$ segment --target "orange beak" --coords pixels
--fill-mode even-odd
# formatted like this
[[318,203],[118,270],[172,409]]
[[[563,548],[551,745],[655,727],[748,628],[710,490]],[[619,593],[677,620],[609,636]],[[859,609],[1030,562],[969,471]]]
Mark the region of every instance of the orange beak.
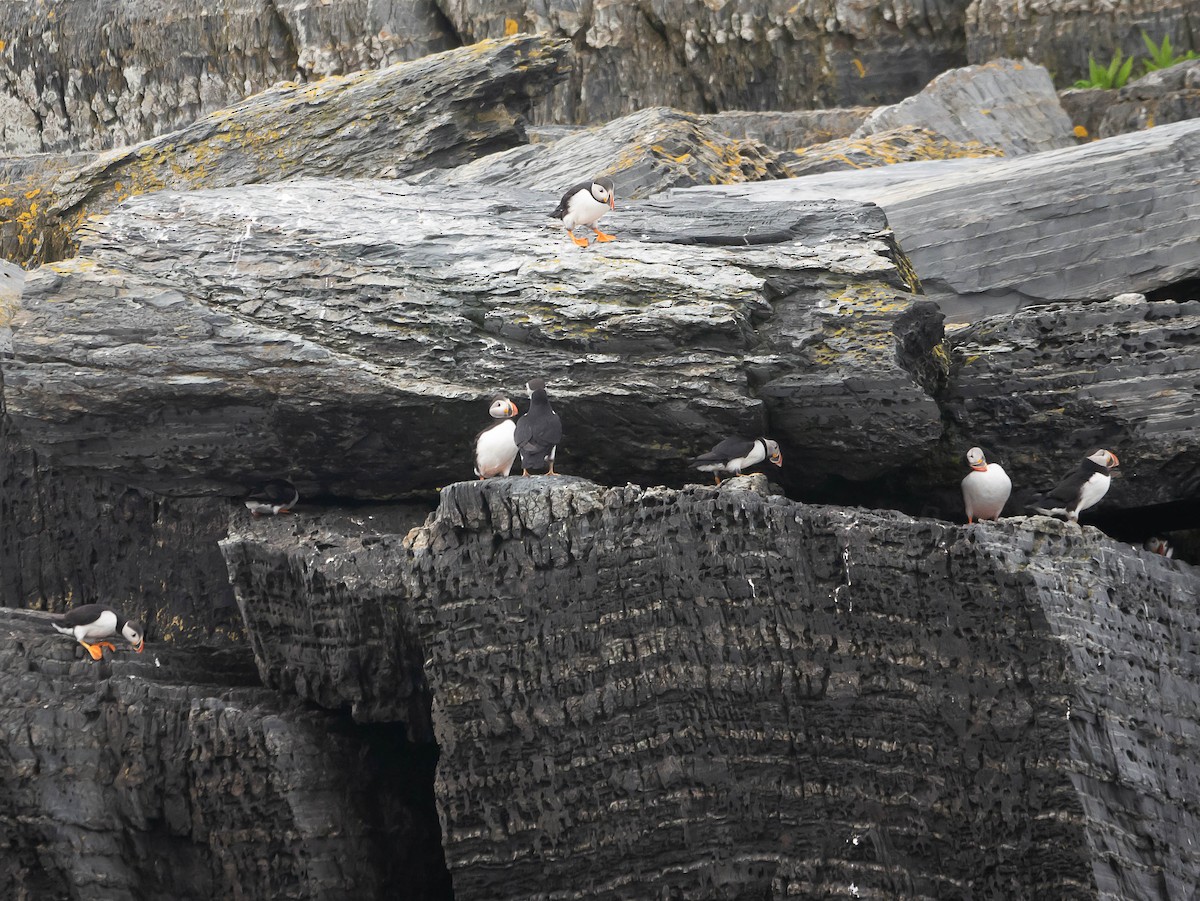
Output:
[[770,462],[777,466],[782,466],[782,453],[771,455]]
[[615,210],[615,196],[610,195],[609,202],[610,209]]
[[979,463],[977,464],[973,464],[971,468],[975,471],[983,472],[987,471],[987,463]]
[[144,639],[138,643],[135,649],[138,653],[142,653],[144,649]]
[[1117,457],[1114,453],[1110,452],[1109,453],[1112,458],[1112,465],[1114,468],[1119,466],[1119,461]]

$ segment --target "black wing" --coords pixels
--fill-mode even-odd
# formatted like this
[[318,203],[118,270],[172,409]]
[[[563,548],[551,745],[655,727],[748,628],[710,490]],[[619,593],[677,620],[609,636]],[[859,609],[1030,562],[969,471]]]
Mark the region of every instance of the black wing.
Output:
[[1093,467],[1084,465],[1080,467],[1062,480],[1059,484],[1046,495],[1046,499],[1054,499],[1069,504],[1077,500],[1084,485],[1096,471]]
[[277,503],[283,502],[294,503],[299,500],[299,494],[294,484],[287,480],[276,479],[266,483],[263,488],[263,494],[267,500]]
[[731,437],[722,441],[708,452],[695,458],[693,462],[698,463],[723,463],[746,455],[753,449],[754,441],[736,437]]
[[521,450],[527,453],[538,453],[547,451],[558,444],[562,436],[562,425],[558,414],[552,412],[534,418],[529,414],[524,415],[517,422],[513,440]]
[[72,627],[90,624],[96,621],[102,613],[112,609],[98,604],[88,604],[73,608],[56,619],[60,624]]
[[569,203],[570,199],[581,191],[591,191],[592,181],[584,181],[572,187],[564,194],[556,208],[551,215],[556,218],[562,219],[568,211]]

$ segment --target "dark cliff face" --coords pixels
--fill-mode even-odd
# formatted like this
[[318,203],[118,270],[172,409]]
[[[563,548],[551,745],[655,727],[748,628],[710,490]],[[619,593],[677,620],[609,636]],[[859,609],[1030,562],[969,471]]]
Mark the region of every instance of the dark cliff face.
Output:
[[[1118,898],[1157,897],[1158,885],[1195,886],[1198,862],[1174,849],[1197,819],[1184,801],[1200,788],[1190,702],[1197,676],[1188,665],[1197,579],[1191,569],[1045,518],[963,527],[891,513],[807,506],[759,493],[757,479],[688,490],[605,488],[580,480],[536,478],[452,484],[427,524],[404,535],[403,515],[348,526],[343,516],[237,527],[223,547],[251,630],[287,611],[294,622],[310,614],[315,627],[258,659],[268,679],[309,686],[313,697],[362,692],[358,672],[312,650],[367,629],[374,642],[359,642],[358,670],[399,674],[400,682],[376,682],[364,706],[377,712],[391,689],[403,700],[409,665],[424,664],[440,755],[436,791],[456,898],[626,898],[650,885],[672,897],[713,898],[861,896]],[[350,593],[391,603],[390,620],[366,619]]]

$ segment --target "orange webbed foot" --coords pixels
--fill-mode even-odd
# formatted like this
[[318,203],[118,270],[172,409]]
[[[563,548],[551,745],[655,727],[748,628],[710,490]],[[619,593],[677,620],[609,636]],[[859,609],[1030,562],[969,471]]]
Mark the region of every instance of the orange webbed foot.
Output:
[[598,242],[610,242],[617,238],[613,235],[607,234],[593,227],[593,230],[596,234]]
[[82,641],[78,642],[88,651],[93,660],[100,661],[103,657],[103,651],[100,643],[93,645],[92,645]]
[[587,237],[580,238],[573,233],[569,232],[569,236],[575,244],[581,247],[587,247],[589,243]]

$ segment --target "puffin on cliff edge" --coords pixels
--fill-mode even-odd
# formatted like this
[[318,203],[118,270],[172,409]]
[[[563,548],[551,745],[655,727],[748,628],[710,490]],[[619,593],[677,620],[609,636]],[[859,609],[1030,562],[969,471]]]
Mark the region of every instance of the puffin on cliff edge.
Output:
[[589,227],[596,233],[597,241],[602,242],[612,241],[615,237],[599,230],[594,224],[611,209],[615,209],[615,187],[613,181],[606,177],[600,177],[593,180],[582,182],[570,188],[563,196],[558,205],[551,215],[562,220],[563,224],[574,243],[582,247],[588,246],[588,239],[575,236],[574,229],[581,225]]
[[1174,550],[1167,538],[1157,536],[1153,536],[1144,540],[1143,549],[1153,554],[1163,556],[1167,558],[1173,558]]
[[722,441],[709,451],[691,460],[691,464],[700,471],[713,473],[717,485],[721,484],[721,472],[740,476],[743,470],[766,460],[777,466],[782,466],[782,454],[776,441],[765,437],[752,440],[736,437],[731,437]]
[[475,447],[475,473],[481,480],[498,476],[508,476],[518,453],[518,448],[514,438],[516,426],[516,418],[519,412],[516,404],[507,397],[495,399],[490,405],[489,416],[500,421],[482,430],[476,436]]
[[290,513],[293,506],[299,501],[300,497],[298,490],[294,484],[285,479],[276,479],[267,482],[260,491],[254,493],[244,502],[246,507],[255,517]]
[[1055,488],[1045,495],[1031,502],[1030,507],[1037,512],[1046,515],[1065,515],[1070,522],[1077,522],[1080,513],[1098,503],[1108,491],[1111,481],[1111,471],[1119,466],[1119,459],[1111,451],[1100,449],[1087,456],[1077,469],[1064,478]]
[[981,448],[972,446],[966,454],[966,459],[972,470],[962,481],[961,485],[965,508],[969,525],[976,520],[998,520],[1011,493],[1012,485],[1010,478],[1002,467],[995,463],[989,464]]
[[144,649],[144,631],[140,623],[126,619],[112,608],[98,604],[87,604],[72,609],[64,614],[56,614],[51,617],[51,624],[58,632],[74,637],[89,653],[94,660],[102,660],[104,647],[115,652],[115,646],[106,639],[122,636],[141,654]]
[[547,468],[547,474],[555,476],[554,467],[557,446],[562,436],[561,418],[552,409],[543,379],[533,379],[526,383],[531,401],[529,411],[518,419],[515,426],[514,439],[520,453],[524,475],[530,475],[529,470]]

